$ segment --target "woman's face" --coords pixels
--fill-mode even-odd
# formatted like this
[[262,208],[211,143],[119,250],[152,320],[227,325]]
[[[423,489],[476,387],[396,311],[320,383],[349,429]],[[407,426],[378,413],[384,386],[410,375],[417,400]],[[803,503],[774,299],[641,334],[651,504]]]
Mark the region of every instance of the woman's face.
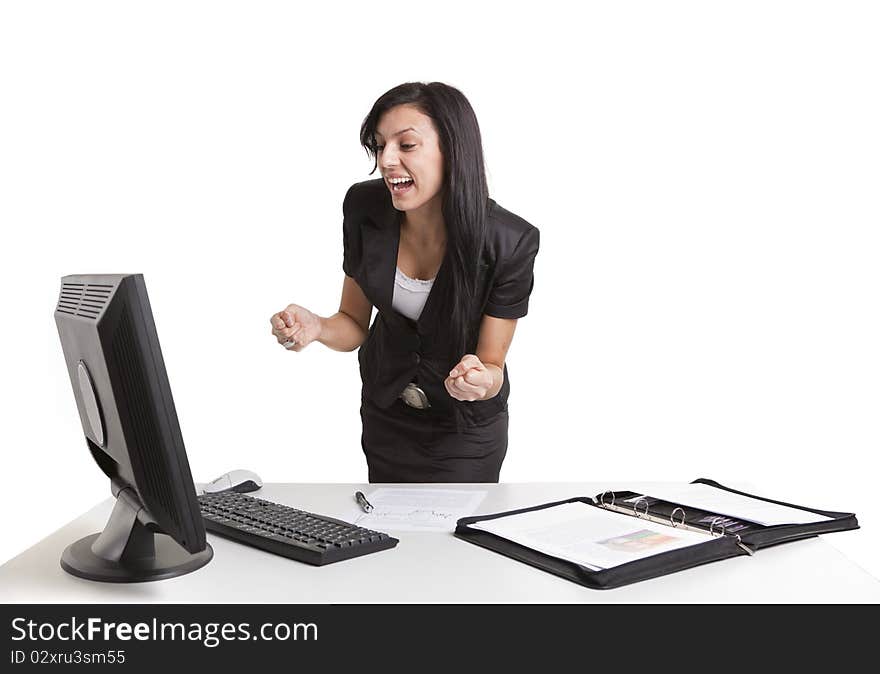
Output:
[[[394,207],[399,210],[408,211],[420,208],[426,204],[439,206],[442,202],[443,174],[443,158],[440,148],[439,136],[431,119],[411,105],[398,105],[385,112],[380,119],[376,129],[377,164],[381,171],[387,187],[391,193]],[[391,180],[408,177],[411,181],[404,181],[396,186]]]

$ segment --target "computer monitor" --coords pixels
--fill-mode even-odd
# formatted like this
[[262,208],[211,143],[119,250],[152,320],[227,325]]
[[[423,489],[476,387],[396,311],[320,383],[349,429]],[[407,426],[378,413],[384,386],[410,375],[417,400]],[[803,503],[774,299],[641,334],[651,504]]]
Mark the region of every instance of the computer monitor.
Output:
[[63,276],[55,318],[87,446],[97,465],[110,480],[116,503],[104,531],[79,539],[64,550],[60,565],[69,573],[86,579],[113,582],[132,582],[156,580],[182,575],[208,564],[214,553],[208,544],[143,276],[139,274]]

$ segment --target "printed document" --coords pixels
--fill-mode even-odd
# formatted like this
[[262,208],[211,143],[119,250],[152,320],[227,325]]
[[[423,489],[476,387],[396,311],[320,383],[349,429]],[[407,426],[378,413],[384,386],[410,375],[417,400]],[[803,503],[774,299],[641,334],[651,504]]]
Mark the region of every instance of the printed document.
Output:
[[463,490],[432,488],[397,488],[383,487],[365,495],[373,509],[369,514],[360,510],[350,516],[349,520],[360,526],[379,531],[410,531],[414,532],[439,531],[451,532],[455,530],[457,520],[462,517],[473,515],[487,494],[485,490]]
[[663,525],[606,510],[581,502],[574,502],[470,524],[470,528],[480,529],[552,556],[574,562],[593,570],[600,570],[660,553],[706,542],[712,539],[709,535]]

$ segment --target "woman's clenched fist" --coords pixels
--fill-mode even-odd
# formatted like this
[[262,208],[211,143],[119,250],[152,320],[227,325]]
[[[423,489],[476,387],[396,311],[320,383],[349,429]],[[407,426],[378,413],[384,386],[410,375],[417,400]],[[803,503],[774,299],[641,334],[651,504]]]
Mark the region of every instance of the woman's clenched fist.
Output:
[[320,337],[322,325],[319,316],[300,306],[291,303],[283,310],[273,315],[270,320],[272,327],[272,334],[282,346],[289,350],[298,352]]

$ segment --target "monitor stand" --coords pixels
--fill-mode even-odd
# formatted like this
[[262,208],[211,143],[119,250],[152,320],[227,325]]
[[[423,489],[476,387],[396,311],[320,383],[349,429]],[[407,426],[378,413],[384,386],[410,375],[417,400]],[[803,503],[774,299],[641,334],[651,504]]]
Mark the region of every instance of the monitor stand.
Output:
[[139,582],[159,580],[179,576],[200,568],[209,562],[213,556],[213,550],[207,542],[205,550],[197,553],[190,553],[167,535],[151,531],[138,518],[138,513],[141,509],[137,499],[131,496],[129,488],[119,491],[112,513],[103,531],[80,539],[67,547],[61,556],[61,566],[68,573],[86,579],[107,582]]

